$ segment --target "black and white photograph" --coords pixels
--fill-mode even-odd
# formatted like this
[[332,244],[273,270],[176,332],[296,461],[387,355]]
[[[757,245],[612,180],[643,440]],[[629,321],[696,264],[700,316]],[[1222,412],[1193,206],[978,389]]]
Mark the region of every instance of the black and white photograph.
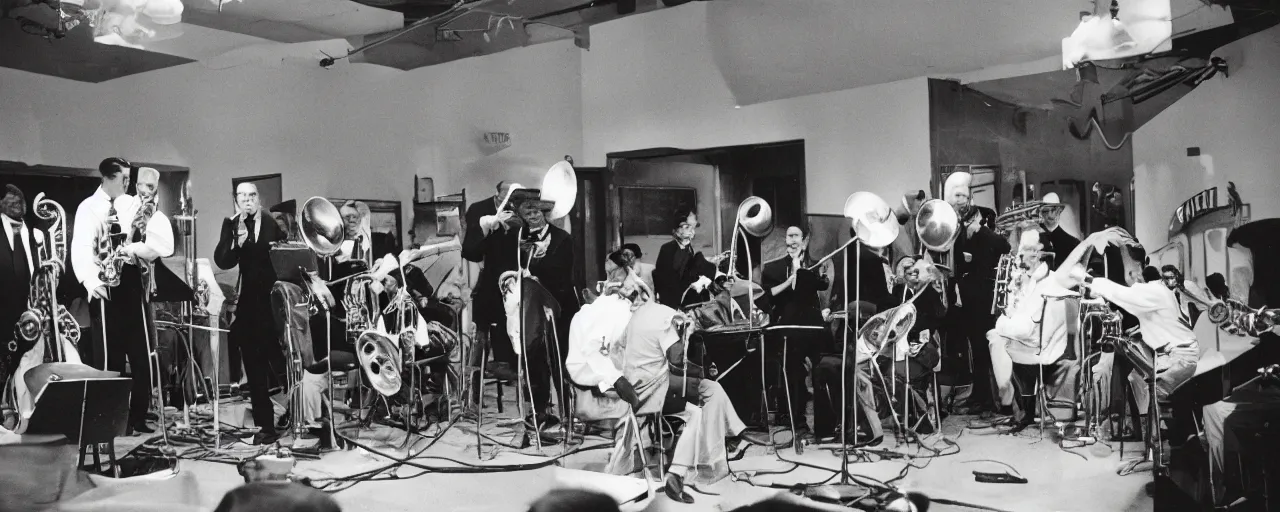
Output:
[[1280,111],[1280,0],[305,0],[0,0],[0,435],[0,511],[728,512],[732,511],[1261,512],[1280,510]]

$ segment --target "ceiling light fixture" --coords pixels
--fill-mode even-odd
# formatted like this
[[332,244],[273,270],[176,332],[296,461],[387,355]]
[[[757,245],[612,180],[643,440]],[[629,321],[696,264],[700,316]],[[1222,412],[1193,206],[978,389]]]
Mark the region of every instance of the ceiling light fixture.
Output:
[[94,40],[99,43],[137,48],[141,49],[143,41],[171,38],[181,34],[181,29],[177,26],[181,21],[184,8],[181,0],[101,0],[102,8],[94,24]]
[[1107,0],[1097,0],[1094,13],[1080,12],[1080,23],[1070,36],[1062,40],[1063,69],[1071,69],[1084,62],[1122,58],[1151,53],[1170,42],[1172,37],[1171,0],[1125,0],[1125,18],[1128,22],[1121,21],[1120,14],[1121,8],[1119,0],[1111,0],[1107,11],[1102,11],[1100,3]]

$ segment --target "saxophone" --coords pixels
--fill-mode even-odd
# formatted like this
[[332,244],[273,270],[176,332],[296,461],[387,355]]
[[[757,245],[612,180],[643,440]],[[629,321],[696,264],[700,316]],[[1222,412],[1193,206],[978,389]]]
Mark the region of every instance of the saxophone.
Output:
[[[132,222],[132,233],[136,234],[139,241],[146,242],[147,227],[150,220],[157,210],[157,198],[154,193],[149,196],[140,198],[141,202]],[[140,258],[138,265],[142,280],[144,290],[151,292],[154,284],[153,276],[154,270],[154,261],[145,261]],[[127,258],[122,249],[117,249],[119,259]]]
[[35,197],[34,205],[36,216],[43,220],[50,221],[48,249],[39,252],[40,262],[31,277],[27,311],[22,313],[15,327],[15,336],[5,348],[4,361],[8,373],[14,370],[22,356],[38,343],[42,343],[45,352],[42,357],[43,363],[65,362],[68,356],[63,353],[64,340],[74,347],[78,346],[81,334],[78,323],[65,307],[57,302],[55,294],[67,256],[65,213],[62,207],[55,202],[44,198],[44,194],[40,193]]
[[99,231],[96,241],[95,253],[99,271],[99,280],[108,288],[114,288],[119,286],[123,266],[127,261],[120,249],[123,245],[124,239],[123,233],[113,233],[111,229],[118,221],[118,217],[110,214],[99,227]]

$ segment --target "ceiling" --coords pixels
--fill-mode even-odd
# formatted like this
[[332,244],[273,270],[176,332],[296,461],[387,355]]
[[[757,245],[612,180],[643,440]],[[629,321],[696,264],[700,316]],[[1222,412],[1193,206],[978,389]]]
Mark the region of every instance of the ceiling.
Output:
[[[87,24],[72,29],[65,38],[49,40],[23,32],[12,18],[15,11],[52,11],[30,0],[0,0],[10,14],[0,21],[0,46],[17,50],[0,52],[0,66],[87,82],[99,82],[199,60],[217,68],[250,59],[307,62],[333,56],[341,64],[350,49],[359,50],[348,60],[406,70],[556,40],[572,39],[579,47],[590,47],[590,26],[687,2],[683,0],[469,0],[454,6],[455,0],[185,0],[181,24],[154,27],[159,35],[132,48],[95,43]],[[981,2],[942,2],[935,0],[721,0],[705,3],[706,36],[716,64],[740,105],[851,88],[920,76],[950,76],[1005,64],[1023,63],[1061,54],[1061,41],[1076,25],[1079,10],[1093,10],[1093,0],[988,0]],[[1230,12],[1193,0],[1170,0],[1178,23],[1209,26],[1199,18],[1219,11],[1230,24]]]
[[182,22],[169,26],[147,25],[159,34],[149,40],[132,40],[140,49],[95,43],[89,25],[74,27],[62,38],[47,39],[23,32],[14,17],[22,15],[52,26],[53,11],[46,5],[27,0],[0,0],[8,15],[0,21],[0,45],[18,50],[0,52],[0,66],[87,82],[98,82],[191,62],[217,58],[249,48],[256,58],[269,59],[274,52],[287,59],[306,56],[318,65],[326,55],[341,57],[350,49],[389,39],[351,57],[352,61],[382,65],[404,70],[556,40],[573,39],[582,47],[589,45],[587,30],[590,25],[683,2],[664,0],[469,0],[462,3],[452,0],[183,0]]

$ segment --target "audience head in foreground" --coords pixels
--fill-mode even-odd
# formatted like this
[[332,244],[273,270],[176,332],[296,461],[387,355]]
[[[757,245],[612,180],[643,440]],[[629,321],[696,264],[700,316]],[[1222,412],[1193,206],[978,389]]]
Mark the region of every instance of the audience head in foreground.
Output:
[[214,512],[341,512],[341,509],[334,499],[324,492],[298,484],[264,483],[250,483],[234,489],[226,494]]

